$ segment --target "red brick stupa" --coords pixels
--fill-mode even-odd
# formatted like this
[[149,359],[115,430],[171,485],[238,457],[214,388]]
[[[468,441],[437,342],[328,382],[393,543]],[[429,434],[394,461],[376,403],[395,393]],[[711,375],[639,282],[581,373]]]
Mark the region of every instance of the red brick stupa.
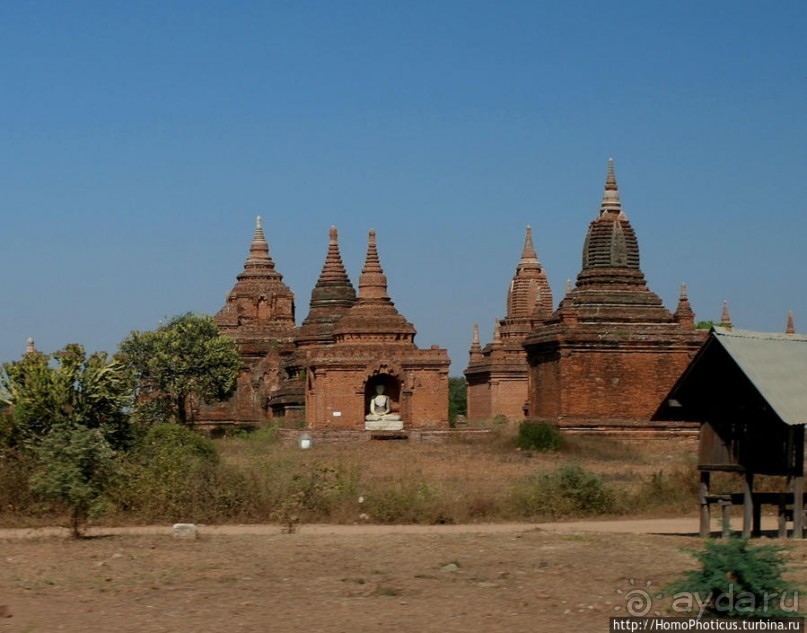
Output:
[[293,341],[296,332],[294,294],[284,282],[269,253],[269,246],[264,234],[260,217],[258,217],[248,256],[241,272],[223,307],[214,318],[222,334],[235,339],[243,360],[243,367],[237,383],[237,392],[228,402],[200,404],[194,418],[201,424],[257,424],[272,418],[267,402],[281,387],[284,378],[280,365],[294,352]]
[[598,217],[590,224],[583,248],[583,265],[574,289],[568,292],[551,318],[532,332],[524,342],[529,364],[529,417],[557,422],[563,427],[621,426],[645,423],[703,343],[705,332],[694,329],[694,317],[683,286],[678,308],[674,314],[664,307],[660,298],[647,287],[640,265],[639,248],[635,233],[622,208],[614,172],[613,161],[609,161],[605,190]]
[[[435,346],[424,351],[414,345],[415,328],[398,312],[388,294],[387,280],[379,261],[375,231],[371,230],[365,263],[360,277],[358,297],[353,301],[350,284],[339,257],[335,229],[331,229],[328,259],[312,296],[312,309],[302,328],[298,343],[298,352],[305,355],[305,383],[306,427],[314,430],[327,429],[385,431],[448,427],[448,377],[449,359],[446,351]],[[338,320],[331,317],[333,308],[340,314]]]
[[531,229],[528,225],[521,257],[507,291],[507,309],[506,318],[495,321],[493,342],[481,349],[478,328],[475,324],[469,364],[464,373],[468,384],[468,419],[472,421],[488,420],[500,415],[514,421],[523,419],[526,413],[528,396],[528,372],[527,355],[522,343],[534,328],[542,324],[551,317],[553,306],[551,290],[544,270],[538,258],[533,243]]

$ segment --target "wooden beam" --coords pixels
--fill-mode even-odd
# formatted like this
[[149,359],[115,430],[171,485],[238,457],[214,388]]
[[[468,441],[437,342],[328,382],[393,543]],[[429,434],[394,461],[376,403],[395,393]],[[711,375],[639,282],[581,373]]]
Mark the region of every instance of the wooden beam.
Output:
[[743,510],[743,530],[742,534],[745,539],[751,536],[754,510],[753,505],[753,485],[754,473],[746,471],[744,482],[744,493]]
[[710,476],[710,471],[700,471],[700,489],[699,493],[700,507],[700,537],[705,538],[709,537],[710,533],[710,506],[707,500],[709,494]]

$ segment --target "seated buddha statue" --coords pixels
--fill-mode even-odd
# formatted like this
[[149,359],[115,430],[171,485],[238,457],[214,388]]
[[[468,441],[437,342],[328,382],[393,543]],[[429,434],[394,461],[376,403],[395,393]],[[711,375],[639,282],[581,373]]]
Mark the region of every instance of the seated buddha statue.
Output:
[[400,415],[391,412],[390,399],[384,392],[384,387],[381,383],[375,386],[376,395],[370,401],[370,411],[365,417],[365,421],[396,421],[400,420]]

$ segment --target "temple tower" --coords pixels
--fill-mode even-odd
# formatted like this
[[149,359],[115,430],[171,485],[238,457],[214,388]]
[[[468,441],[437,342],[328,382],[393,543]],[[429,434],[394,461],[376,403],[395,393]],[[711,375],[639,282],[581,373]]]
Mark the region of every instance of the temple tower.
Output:
[[702,344],[706,332],[694,329],[694,316],[683,285],[675,315],[664,307],[660,298],[647,287],[640,265],[639,247],[635,233],[622,208],[612,160],[609,161],[604,193],[598,216],[591,222],[584,242],[582,264],[574,289],[568,292],[551,318],[532,332],[524,342],[529,364],[529,417],[561,422],[561,426],[584,426],[624,425],[647,420]]
[[[333,251],[336,232],[332,230],[326,267],[334,281],[329,287],[328,301],[340,311],[339,319],[323,319],[315,309],[312,292],[312,310],[298,342],[298,350],[305,354],[305,381],[306,423],[310,429],[332,429],[389,431],[448,427],[448,356],[446,351],[435,346],[425,351],[414,345],[415,329],[398,311],[388,293],[386,276],[381,266],[374,230],[370,230],[364,267],[360,275],[358,297],[353,298],[349,281]],[[378,395],[386,408],[374,410],[373,403]],[[318,298],[324,296],[315,290]]]
[[214,318],[222,334],[235,339],[243,360],[243,367],[237,382],[236,394],[226,403],[200,403],[194,417],[202,424],[256,424],[273,418],[268,403],[274,393],[281,389],[284,377],[281,366],[293,351],[293,340],[296,334],[294,294],[284,282],[271,256],[260,217],[258,218],[246,261],[224,305]]
[[523,249],[508,289],[505,319],[495,319],[493,342],[480,349],[478,329],[475,325],[469,363],[465,373],[468,384],[468,419],[474,421],[490,419],[502,414],[512,421],[525,418],[527,403],[528,365],[523,342],[533,329],[551,317],[553,305],[551,290],[544,270],[537,256],[533,243],[531,226],[527,226]]

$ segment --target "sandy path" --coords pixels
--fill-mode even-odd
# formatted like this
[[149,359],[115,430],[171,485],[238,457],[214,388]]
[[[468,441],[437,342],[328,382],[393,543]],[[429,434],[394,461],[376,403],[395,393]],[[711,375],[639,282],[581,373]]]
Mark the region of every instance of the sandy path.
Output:
[[[682,517],[680,518],[596,520],[543,523],[515,523],[436,525],[386,525],[372,524],[338,525],[315,524],[299,526],[298,533],[302,535],[316,535],[345,536],[399,534],[406,535],[445,534],[514,534],[537,530],[558,533],[606,533],[676,535],[697,535],[699,530],[698,517]],[[252,524],[248,525],[199,525],[200,533],[212,535],[271,535],[281,533],[280,526],[273,524]],[[156,535],[170,533],[171,525],[151,525],[150,526],[94,527],[86,531],[89,536],[124,535]],[[0,529],[0,539],[21,539],[68,535],[67,528],[49,527],[45,528],[14,528]],[[762,528],[767,531],[776,529],[776,517],[763,517]],[[712,532],[719,532],[721,528],[718,518],[712,520]],[[741,519],[736,519],[732,524],[733,530],[741,529]]]

